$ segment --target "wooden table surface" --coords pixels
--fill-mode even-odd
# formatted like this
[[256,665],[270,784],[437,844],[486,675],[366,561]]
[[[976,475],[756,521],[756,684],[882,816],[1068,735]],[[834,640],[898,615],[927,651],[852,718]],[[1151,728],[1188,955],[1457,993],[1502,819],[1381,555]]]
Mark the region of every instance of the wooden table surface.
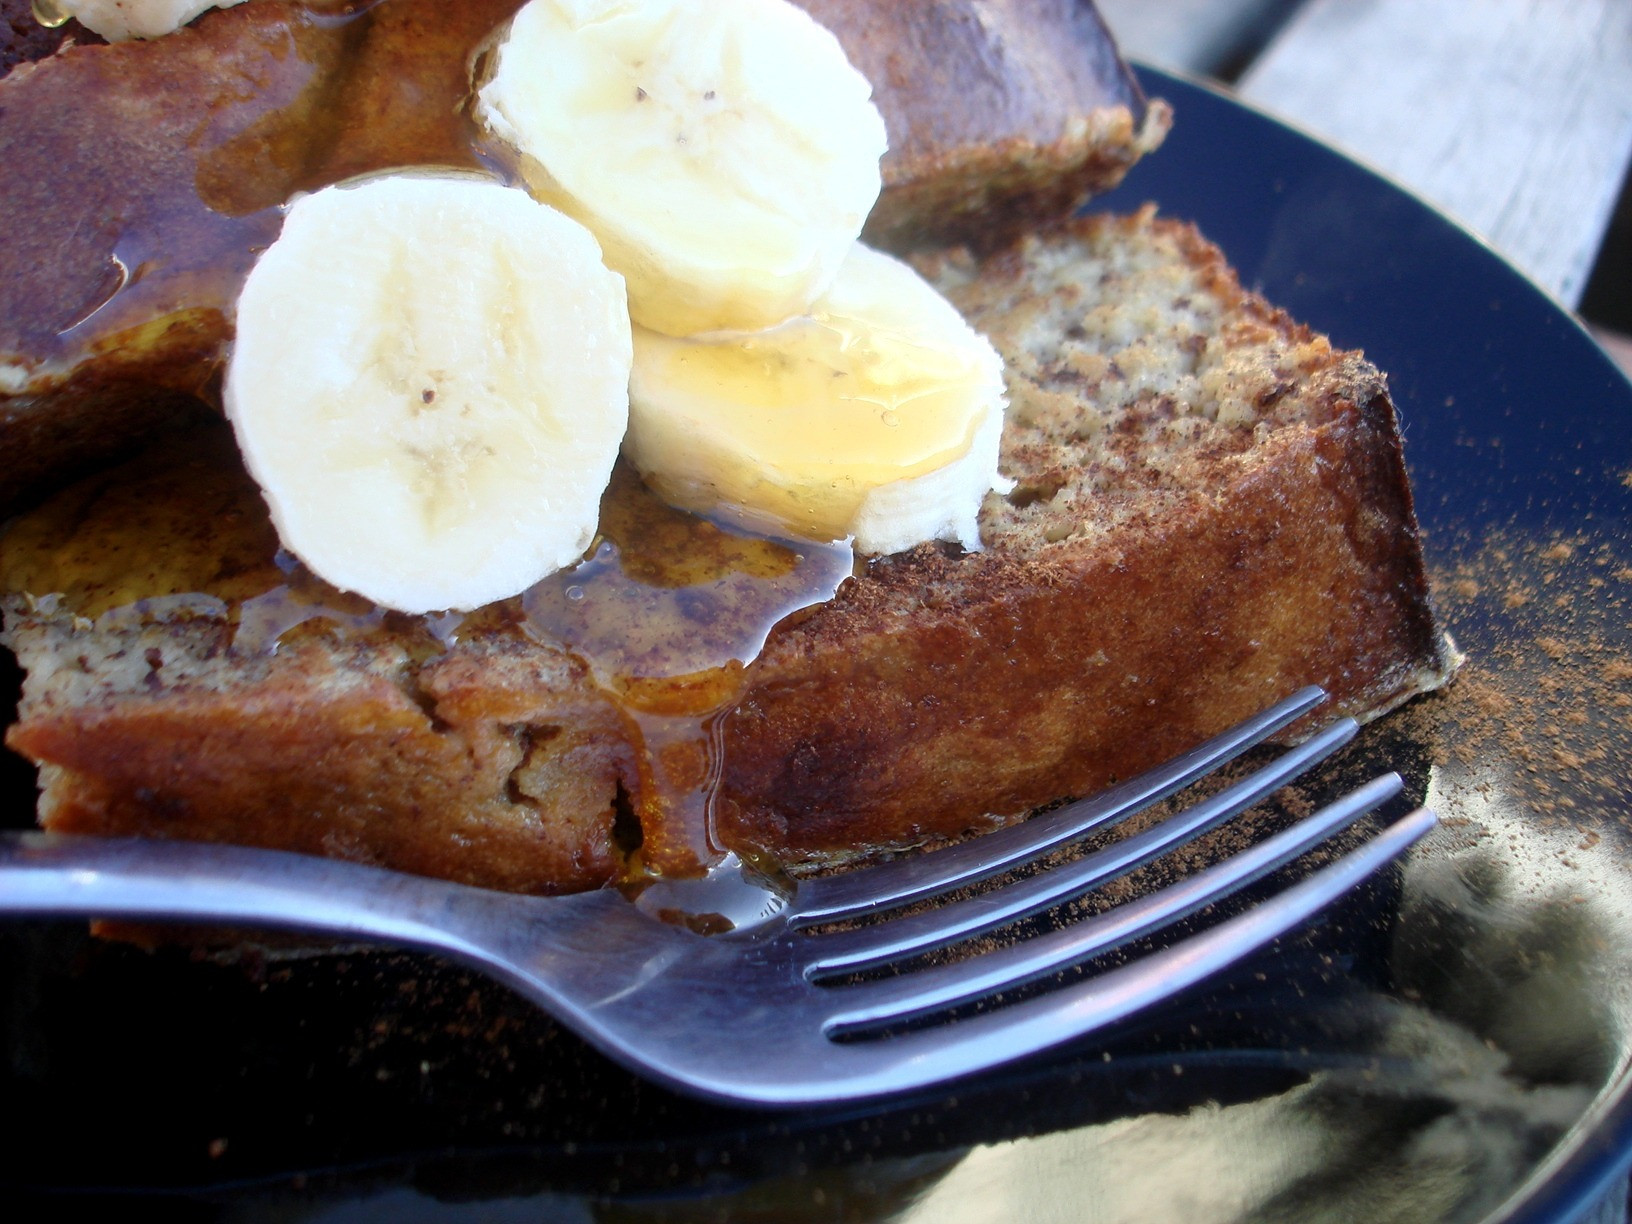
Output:
[[1632,212],[1623,190],[1632,156],[1632,0],[1098,0],[1125,53],[1136,60],[1225,83],[1245,100],[1312,133],[1398,181],[1478,234],[1568,308],[1578,309],[1626,369],[1632,365]]

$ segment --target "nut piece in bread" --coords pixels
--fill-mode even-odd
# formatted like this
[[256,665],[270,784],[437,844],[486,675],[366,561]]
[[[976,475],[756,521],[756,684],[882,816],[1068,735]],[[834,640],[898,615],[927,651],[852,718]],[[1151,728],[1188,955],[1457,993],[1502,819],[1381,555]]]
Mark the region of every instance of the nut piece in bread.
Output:
[[[42,764],[41,821],[53,830],[231,840],[333,854],[504,888],[549,891],[586,887],[631,870],[695,868],[700,833],[658,785],[709,763],[670,749],[718,748],[712,841],[800,866],[831,864],[980,830],[1150,766],[1306,683],[1326,685],[1336,709],[1365,718],[1444,681],[1455,657],[1433,621],[1393,409],[1382,374],[1241,288],[1219,252],[1186,225],[1145,213],[1073,221],[985,257],[947,250],[920,263],[1005,356],[1012,406],[1001,462],[1017,489],[985,501],[980,553],[931,545],[865,563],[830,599],[781,621],[749,666],[677,677],[670,713],[710,685],[730,694],[724,717],[687,741],[662,738],[664,704],[598,682],[582,659],[528,617],[526,600],[495,607],[457,627],[377,613],[283,571],[251,489],[221,456],[164,456],[195,469],[94,478],[15,522],[0,548],[6,641],[29,672],[11,746]],[[661,552],[695,561],[725,549],[718,528],[690,519],[665,523]],[[245,646],[247,613],[295,627]],[[668,574],[683,603],[702,583]],[[610,494],[602,530],[631,486]]]

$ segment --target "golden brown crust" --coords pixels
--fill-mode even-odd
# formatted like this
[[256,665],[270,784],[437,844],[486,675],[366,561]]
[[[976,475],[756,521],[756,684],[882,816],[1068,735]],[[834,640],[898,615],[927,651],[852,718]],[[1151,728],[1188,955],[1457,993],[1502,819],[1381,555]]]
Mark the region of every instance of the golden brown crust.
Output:
[[[1443,681],[1453,662],[1433,624],[1393,410],[1381,374],[1242,290],[1218,253],[1194,232],[1146,213],[1076,221],[980,261],[962,251],[926,258],[925,266],[1006,355],[1012,406],[1001,463],[1018,487],[984,506],[982,553],[927,546],[871,562],[831,600],[782,622],[746,673],[724,677],[740,694],[721,725],[717,833],[725,843],[816,864],[964,834],[1151,765],[1308,682],[1327,685],[1340,709],[1365,717]],[[201,591],[230,604],[280,580],[252,485],[227,464],[217,480],[168,480],[187,505],[140,514],[146,493],[64,494],[12,528],[1,551],[6,590],[63,589],[62,606],[10,597],[5,635],[31,673],[13,746],[53,766],[43,814],[48,827],[213,837],[337,853],[501,887],[548,891],[604,881],[639,835],[646,866],[683,870],[693,838],[655,797],[641,721],[596,685],[587,668],[507,605],[466,626],[445,650],[425,623],[337,611],[259,650],[234,652],[227,608],[131,617],[119,608],[137,595]],[[177,544],[160,570],[132,540],[157,530]],[[176,523],[221,522],[223,530],[189,534]]]
[[0,549],[0,586],[51,596],[7,600],[5,633],[31,677],[24,715],[7,742],[48,765],[41,820],[55,831],[246,841],[351,858],[523,891],[547,892],[602,884],[617,866],[611,838],[621,772],[633,771],[622,718],[574,658],[501,632],[484,636],[482,651],[445,651],[421,625],[300,577],[281,553],[257,489],[238,463],[230,432],[214,423],[162,440],[154,456],[84,479],[9,526]]
[[1159,145],[1171,121],[1165,102],[1147,102],[1090,0],[895,0],[799,0],[802,6],[836,34],[854,64],[873,82],[891,146],[882,164],[884,191],[866,226],[866,240],[894,250],[959,241],[999,244],[1036,222],[1067,216],[1093,195],[1115,186],[1136,160]]
[[956,251],[925,261],[977,327],[985,328],[1008,360],[1012,407],[1002,467],[1019,485],[1007,498],[990,497],[983,519],[987,551],[962,557],[928,546],[880,561],[820,613],[772,639],[755,685],[727,723],[722,811],[741,837],[792,857],[904,840],[948,838],[1067,795],[1087,793],[1153,765],[1309,682],[1326,687],[1336,711],[1372,715],[1443,679],[1452,663],[1432,616],[1393,407],[1382,375],[1355,353],[1341,353],[1239,285],[1220,254],[1192,229],[1146,212],[1132,218],[1084,218],[977,264]]
[[[92,692],[64,702],[46,696],[7,736],[12,748],[50,764],[40,820],[57,832],[235,841],[340,857],[497,888],[548,894],[604,884],[616,868],[613,839],[618,777],[630,750],[611,703],[582,687],[580,672],[551,652],[535,649],[449,655],[414,672],[395,645],[292,649],[274,665],[236,660],[219,668],[199,664],[223,649],[220,624],[169,625],[161,633],[100,633],[100,649],[130,653],[142,678],[138,691]],[[20,648],[25,667],[45,675],[54,666],[118,669],[125,662],[88,656],[87,634],[57,620]]]
[[917,159],[895,179],[870,216],[863,238],[887,250],[908,251],[947,241],[962,241],[991,248],[1030,228],[1070,215],[1094,196],[1117,186],[1134,162],[1161,144],[1172,121],[1166,102],[1150,100],[1138,121],[1127,106],[1106,107],[1085,116],[1078,128],[1047,144],[1016,139],[950,149],[936,156]]
[[[724,810],[746,838],[787,856],[960,835],[988,822],[988,813],[1014,813],[1094,790],[1165,759],[1308,682],[1327,685],[1340,709],[1362,714],[1387,706],[1443,668],[1408,535],[1400,531],[1398,484],[1387,485],[1388,453],[1366,455],[1392,423],[1386,400],[1346,406],[1332,422],[1266,443],[1252,466],[1173,516],[1138,522],[1128,543],[1037,561],[998,554],[956,559],[928,550],[874,568],[888,570],[837,618],[814,618],[764,662],[775,680],[754,688],[727,723]],[[922,592],[957,587],[962,596],[927,605]]]

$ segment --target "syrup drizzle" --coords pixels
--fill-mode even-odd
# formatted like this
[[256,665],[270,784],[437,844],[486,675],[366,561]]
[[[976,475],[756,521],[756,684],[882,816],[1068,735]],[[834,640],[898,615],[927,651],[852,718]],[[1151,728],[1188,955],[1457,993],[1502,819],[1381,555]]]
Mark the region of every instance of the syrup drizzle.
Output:
[[66,24],[72,17],[71,13],[61,8],[51,0],[33,0],[32,11],[34,18],[43,26],[54,29]]
[[539,582],[522,597],[523,631],[536,640],[563,644],[587,664],[597,684],[615,700],[640,751],[641,784],[633,800],[645,837],[634,867],[657,876],[694,874],[719,861],[728,849],[715,834],[713,815],[723,764],[723,721],[742,695],[747,665],[760,655],[772,629],[787,617],[831,599],[856,564],[849,543],[790,542],[752,534],[723,520],[700,517],[672,508],[620,467],[603,502],[600,539],[585,562]]
[[[135,334],[181,314],[226,319],[247,270],[281,225],[281,202],[298,191],[371,170],[424,162],[482,167],[508,178],[515,170],[482,146],[462,109],[470,58],[522,0],[470,0],[448,7],[435,0],[367,0],[337,8],[314,7],[290,26],[295,38],[268,60],[256,92],[216,99],[198,116],[203,139],[184,166],[157,168],[137,203],[107,210],[107,225],[85,246],[76,296],[50,311],[4,313],[40,322],[18,345],[71,365],[117,334]],[[601,534],[583,563],[541,582],[521,598],[520,630],[535,641],[575,653],[622,713],[640,764],[633,799],[645,839],[631,867],[656,879],[700,873],[726,858],[712,822],[721,774],[723,721],[742,695],[746,672],[779,621],[831,598],[856,564],[849,545],[770,539],[727,521],[673,510],[620,465],[602,506]],[[161,475],[178,460],[162,443],[152,457],[132,467],[147,509],[100,528],[112,548],[61,583],[73,603],[112,626],[206,617],[229,625],[229,650],[241,656],[269,656],[302,634],[327,633],[349,638],[407,630],[410,649],[422,660],[454,646],[462,635],[512,623],[508,613],[406,617],[329,586],[254,533],[270,531],[262,504],[231,454],[197,456],[182,491]],[[167,567],[144,568],[141,547],[121,553],[120,538],[175,541]],[[194,355],[202,387],[225,350],[222,345]],[[214,482],[244,482],[206,503],[197,490]],[[251,22],[247,6],[220,20]],[[56,14],[50,0],[37,0],[42,19]],[[97,526],[77,521],[56,539]],[[436,10],[429,23],[415,7]]]
[[280,549],[274,563],[288,580],[260,594],[246,598],[237,603],[231,649],[240,655],[276,655],[286,635],[298,627],[317,621],[324,621],[342,633],[364,633],[384,626],[386,611],[364,599],[337,590],[317,580],[290,554]]
[[[119,367],[117,355],[152,345],[178,389],[206,392],[225,355],[234,303],[253,262],[281,229],[284,205],[294,194],[365,173],[419,164],[479,169],[488,164],[462,105],[469,91],[469,60],[522,0],[355,0],[301,5],[245,5],[208,14],[183,44],[161,39],[97,48],[99,55],[59,57],[7,80],[7,151],[19,180],[48,179],[59,191],[21,191],[18,241],[0,267],[0,354],[20,354],[31,368]],[[53,0],[35,0],[42,25],[67,19]],[[178,62],[182,75],[198,74],[196,90],[175,90]],[[231,63],[230,76],[214,70],[217,62]],[[140,157],[106,151],[140,149]]]
[[[228,653],[246,659],[272,657],[314,636],[359,642],[380,634],[423,664],[468,638],[520,633],[546,648],[573,653],[616,706],[635,751],[635,777],[624,782],[644,838],[627,871],[632,879],[665,879],[700,874],[720,862],[729,849],[714,832],[714,812],[724,760],[721,746],[725,719],[740,700],[751,666],[779,623],[833,597],[856,563],[848,544],[794,542],[757,535],[722,518],[705,518],[670,507],[621,464],[602,502],[599,537],[582,563],[542,580],[519,598],[464,614],[408,616],[328,585],[279,548],[259,492],[241,466],[228,429],[210,427],[169,438],[116,471],[69,488],[12,524],[0,563],[0,588],[41,593],[38,609],[89,618],[109,630],[202,620],[222,626]],[[763,903],[762,889],[744,889],[743,905]],[[667,906],[660,889],[640,902]]]

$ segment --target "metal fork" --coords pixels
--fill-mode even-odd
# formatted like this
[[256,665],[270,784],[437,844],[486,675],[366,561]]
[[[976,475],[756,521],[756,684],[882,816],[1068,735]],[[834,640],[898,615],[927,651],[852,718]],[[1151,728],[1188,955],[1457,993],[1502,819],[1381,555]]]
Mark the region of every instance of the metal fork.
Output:
[[[332,860],[224,845],[13,834],[0,841],[0,913],[288,928],[431,950],[504,981],[614,1059],[675,1089],[727,1102],[792,1107],[898,1093],[981,1071],[1066,1042],[1173,995],[1295,926],[1397,855],[1435,824],[1427,810],[1413,811],[1340,859],[1234,916],[1093,976],[997,1006],[972,1007],[1171,925],[1295,858],[1401,790],[1396,774],[1377,779],[1277,835],[1167,887],[1096,915],[956,961],[924,965],[921,955],[1014,923],[1120,876],[1227,820],[1275,791],[1354,736],[1353,721],[1337,722],[1248,777],[1136,835],[1016,881],[876,922],[854,922],[930,901],[1022,866],[1179,791],[1313,708],[1324,694],[1309,688],[1158,769],[1103,794],[946,849],[779,889],[738,868],[721,903],[718,881],[676,882],[631,901],[614,889],[549,899],[504,894]],[[671,907],[732,912],[734,929],[712,936],[648,913]]]

